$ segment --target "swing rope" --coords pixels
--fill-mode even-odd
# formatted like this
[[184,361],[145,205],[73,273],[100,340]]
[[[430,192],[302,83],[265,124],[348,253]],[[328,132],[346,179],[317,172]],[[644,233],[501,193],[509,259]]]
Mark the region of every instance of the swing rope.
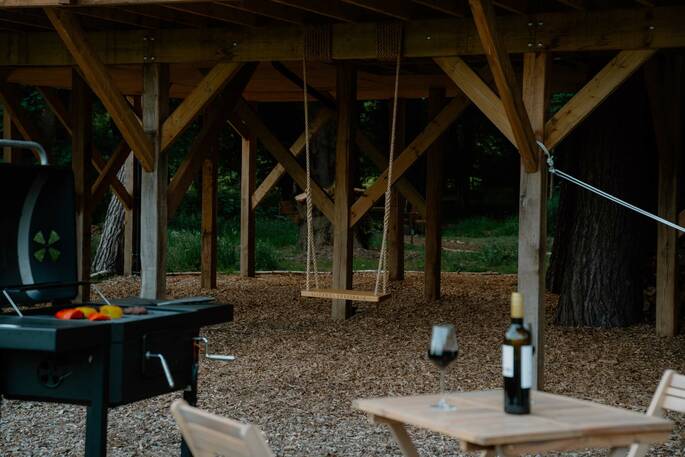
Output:
[[556,168],[554,163],[554,159],[545,145],[541,141],[536,142],[545,155],[548,167],[548,171],[552,176],[556,176],[580,187],[596,194],[613,202],[662,224],[679,231],[685,233],[685,228],[631,204],[613,195],[599,189]]
[[310,278],[313,274],[315,287],[319,288],[318,268],[317,264],[313,231],[313,207],[311,187],[310,142],[309,123],[308,100],[308,84],[306,68],[306,51],[303,57],[303,82],[305,128],[306,185],[305,193],[306,197],[307,250],[306,255],[306,290],[311,290],[311,282]]

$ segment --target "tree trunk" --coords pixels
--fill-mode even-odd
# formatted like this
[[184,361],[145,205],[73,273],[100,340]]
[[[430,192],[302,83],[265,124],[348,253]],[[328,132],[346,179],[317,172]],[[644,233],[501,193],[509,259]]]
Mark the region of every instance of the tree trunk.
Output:
[[[654,248],[654,226],[644,217],[565,181],[561,186],[559,216],[548,280],[552,290],[559,291],[560,296],[555,319],[558,324],[573,326],[613,327],[633,324],[641,320],[643,299],[643,273],[650,253]],[[655,149],[651,132],[645,91],[640,77],[634,77],[612,95],[569,137],[560,150],[558,167],[576,177],[622,199],[648,210],[654,210],[655,168]]]
[[[116,196],[112,195],[109,202],[100,240],[98,246],[93,262],[91,271],[98,273],[104,272],[122,274],[123,270],[123,259],[122,255],[123,247],[123,231],[125,220],[125,211],[123,206]],[[126,167],[122,166],[117,175],[121,182],[125,182],[127,173]]]

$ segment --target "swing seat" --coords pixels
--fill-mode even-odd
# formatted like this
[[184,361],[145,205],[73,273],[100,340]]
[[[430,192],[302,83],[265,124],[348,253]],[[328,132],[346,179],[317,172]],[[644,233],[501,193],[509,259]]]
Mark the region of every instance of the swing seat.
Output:
[[391,293],[380,294],[376,294],[372,291],[363,291],[344,289],[329,289],[319,289],[301,290],[301,297],[313,298],[336,299],[365,302],[378,303],[386,300],[391,297]]

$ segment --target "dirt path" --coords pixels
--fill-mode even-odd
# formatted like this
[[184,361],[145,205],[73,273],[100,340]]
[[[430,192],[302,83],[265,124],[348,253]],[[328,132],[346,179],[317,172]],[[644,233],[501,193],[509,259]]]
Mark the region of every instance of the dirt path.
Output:
[[[432,392],[437,388],[437,372],[424,358],[431,324],[447,321],[456,324],[461,348],[460,357],[449,374],[449,386],[457,391],[500,387],[500,339],[507,322],[508,296],[515,287],[515,276],[444,273],[444,300],[433,304],[422,303],[421,276],[412,273],[404,283],[394,285],[394,298],[386,304],[360,307],[360,314],[347,322],[330,322],[328,302],[299,300],[300,276],[261,276],[250,281],[233,276],[221,276],[217,298],[235,304],[235,322],[205,330],[216,352],[236,354],[240,360],[230,364],[202,363],[199,404],[202,408],[237,419],[254,422],[264,430],[274,451],[280,456],[400,456],[386,428],[369,424],[364,416],[350,409],[351,400],[360,397]],[[551,326],[548,330],[547,358],[548,390],[628,408],[644,411],[663,370],[668,367],[685,372],[685,335],[674,339],[657,338],[649,325],[616,330],[568,329]],[[70,406],[4,401],[0,423],[0,456],[82,455],[84,409]],[[110,413],[110,456],[178,456],[179,437],[168,412],[169,403],[180,395],[172,394],[117,409]],[[457,443],[420,431],[412,432],[423,456],[459,454]],[[678,430],[670,443],[655,450],[651,455],[685,457],[685,417],[676,417]],[[171,296],[208,294],[198,289],[198,277],[174,276],[169,279]],[[111,296],[136,293],[137,285],[133,279],[115,278],[101,288]],[[371,274],[359,278],[362,287],[371,287]],[[549,296],[547,302],[549,316],[556,298]],[[601,450],[575,455],[605,455]]]

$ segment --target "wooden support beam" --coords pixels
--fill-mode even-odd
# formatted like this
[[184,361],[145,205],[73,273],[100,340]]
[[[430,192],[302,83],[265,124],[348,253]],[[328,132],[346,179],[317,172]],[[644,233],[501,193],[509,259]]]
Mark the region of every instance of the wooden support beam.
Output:
[[564,5],[577,10],[585,10],[586,6],[584,0],[557,0],[557,2]]
[[129,276],[133,275],[134,271],[140,271],[140,187],[141,175],[140,166],[135,159],[134,153],[129,153],[128,157],[124,165],[126,168],[126,179],[125,184],[127,193],[131,195],[133,203],[132,208],[125,208],[124,236],[123,251],[123,271],[124,275]]
[[464,17],[466,14],[466,10],[461,0],[412,0],[413,2],[450,16],[459,17]]
[[[18,95],[19,86],[0,81],[0,103],[4,108],[4,112],[9,114],[12,120],[13,125],[18,133],[22,136],[24,140],[37,142],[41,144],[45,144],[42,134],[35,127],[27,111],[21,105],[21,101]],[[38,158],[37,154],[34,150],[34,156]]]
[[499,130],[510,142],[516,146],[516,142],[511,127],[510,123],[501,100],[482,78],[474,71],[459,57],[434,58],[434,60],[441,68],[459,88]]
[[[424,130],[414,139],[394,161],[393,180],[393,186],[429,147],[459,116],[470,103],[465,96],[456,96],[428,124]],[[383,196],[387,185],[387,170],[382,173],[374,184],[364,192],[352,206],[350,224],[355,225],[370,210],[378,199]]]
[[[10,140],[15,139],[13,132],[14,130],[11,113],[5,108],[3,108],[3,139]],[[19,160],[19,151],[16,150],[10,147],[3,147],[3,161],[6,163],[17,163]]]
[[411,4],[406,0],[341,0],[344,2],[350,4],[381,14],[403,21],[409,21],[411,14]]
[[232,81],[235,76],[239,74],[240,64],[219,62],[210,71],[185,99],[181,103],[167,119],[164,123],[162,133],[162,151],[167,150],[173,143],[187,128],[192,122],[225,87]]
[[548,149],[553,149],[596,108],[628,78],[639,68],[652,57],[656,51],[650,50],[639,50],[637,51],[621,51],[591,80],[548,121],[545,127],[545,138],[544,142]]
[[[396,188],[403,182],[409,182],[403,177],[392,190],[388,234],[388,274],[390,280],[403,280],[405,271],[404,262],[404,224],[405,220],[404,205],[404,199],[401,193]],[[407,99],[398,99],[397,114],[395,129],[395,151],[403,151],[406,141],[406,113]],[[392,129],[393,105],[392,101],[388,102],[390,129]],[[387,168],[387,160],[382,168]],[[425,213],[425,202],[421,199],[424,204],[424,215]]]
[[257,26],[256,17],[239,11],[233,11],[222,7],[222,5],[212,4],[171,4],[164,7],[184,14],[185,15],[193,15],[240,26],[253,28]]
[[[306,173],[304,169],[297,161],[286,147],[282,145],[278,139],[273,135],[259,117],[244,99],[238,101],[235,112],[231,114],[230,120],[233,125],[241,124],[248,130],[250,135],[261,141],[266,150],[284,167],[287,172],[301,189],[306,189]],[[333,220],[334,206],[332,201],[321,187],[313,180],[311,184],[313,203],[329,220]]]
[[[130,208],[132,204],[132,199],[131,195],[117,177],[116,174],[121,165],[120,151],[125,149],[127,154],[130,149],[123,140],[114,151],[109,162],[105,162],[98,150],[94,148],[91,154],[91,160],[92,164],[98,173],[98,177],[95,181],[91,190],[93,203],[94,207],[99,202],[108,186],[109,186],[125,208]],[[72,135],[72,131],[70,115],[67,109],[58,93],[55,89],[47,87],[39,87],[38,89],[50,109],[60,123],[65,129],[69,135]],[[111,159],[115,159],[112,163]]]
[[216,135],[212,144],[208,145],[210,151],[203,161],[202,170],[202,191],[201,244],[201,288],[206,289],[217,289],[217,213],[218,167],[219,152],[218,135]]
[[[338,105],[335,170],[335,208],[333,222],[333,247],[332,288],[337,289],[343,289],[347,290],[352,289],[353,233],[350,222],[350,209],[353,199],[353,179],[355,164],[353,147],[354,131],[356,127],[356,91],[357,77],[356,70],[351,62],[338,62],[337,66],[336,79],[336,97]],[[350,301],[343,299],[333,299],[331,313],[333,320],[343,320],[352,316],[353,310]]]
[[151,171],[143,171],[141,180],[141,297],[151,299],[165,298],[166,292],[166,265],[168,245],[167,232],[168,155],[161,152],[161,140],[162,126],[168,112],[169,102],[169,68],[167,64],[149,63],[143,65],[143,76],[144,90],[142,98],[143,126],[147,135],[146,141],[152,145]]
[[168,201],[167,214],[170,221],[173,217],[187,191],[194,179],[201,170],[208,153],[211,149],[211,145],[215,143],[222,127],[225,125],[226,111],[230,109],[235,101],[226,99],[229,97],[220,97],[209,107],[201,129],[193,139],[185,159],[179,166],[168,187]]
[[[256,209],[262,201],[286,173],[286,169],[279,162],[271,171],[252,194],[252,208]],[[310,138],[314,136],[324,125],[332,119],[334,115],[333,111],[326,109],[320,109],[311,121],[309,126]],[[305,145],[305,133],[303,132],[295,141],[289,149],[290,153],[296,158],[304,151]]]
[[[77,268],[79,281],[90,281],[91,254],[91,213],[92,209],[90,195],[91,184],[90,157],[92,150],[92,109],[93,97],[87,85],[76,71],[73,71],[72,78],[73,82],[72,97],[72,167],[74,175],[76,201]],[[86,303],[90,300],[90,285],[84,285],[79,287],[78,301]]]
[[[680,158],[682,151],[682,96],[683,60],[681,55],[660,55],[645,67],[645,75],[658,151],[658,216],[677,223],[678,205]],[[657,247],[656,312],[656,335],[673,337],[679,332],[678,254],[678,237],[676,231],[661,224],[657,224]]]
[[45,8],[46,14],[51,21],[62,41],[81,70],[84,78],[109,112],[122,135],[134,151],[145,170],[149,172],[154,169],[153,161],[154,149],[135,115],[122,95],[115,86],[107,69],[88,40],[77,20],[72,14],[64,9],[54,8]]
[[244,277],[255,277],[255,207],[253,203],[255,196],[256,168],[257,143],[254,138],[244,137],[241,142],[241,179],[240,183],[241,197],[240,234],[240,274]]
[[538,149],[528,116],[522,100],[519,85],[508,55],[496,28],[495,15],[492,5],[491,0],[469,0],[475,24],[486,54],[493,77],[499,93],[500,99],[509,120],[519,153],[523,159],[526,171],[533,172],[537,170]]
[[290,24],[300,25],[304,24],[304,18],[302,14],[295,9],[266,0],[240,0],[224,3],[215,2],[216,5],[223,8],[231,8],[239,10],[244,13],[262,16],[278,21]]
[[[548,184],[547,165],[543,156],[539,155],[539,169],[533,173],[528,173],[522,162],[520,173],[519,208],[518,259],[518,291],[523,294],[525,302],[525,322],[532,328],[534,352],[533,377],[533,388],[542,390],[544,386],[545,322],[545,269],[547,230],[547,206]],[[524,54],[523,85],[523,99],[537,139],[543,140],[549,101],[549,76],[550,60],[548,54],[544,53],[528,53]]]
[[359,15],[346,5],[341,3],[337,0],[273,0],[274,3],[278,3],[289,6],[332,19],[344,22],[354,22],[359,19]]
[[[429,149],[426,155],[426,209],[424,279],[424,297],[427,302],[432,302],[440,299],[441,252],[441,199],[443,192],[443,172],[445,149],[444,139],[438,136]],[[445,105],[445,88],[429,88],[428,119],[435,118]]]
[[[562,11],[536,14],[536,19],[545,24],[536,34],[536,39],[542,43],[549,52],[585,52],[636,49],[680,48],[685,46],[685,34],[681,33],[685,17],[685,6],[656,7],[647,14],[643,8],[609,9],[582,11]],[[156,62],[177,63],[202,63],[226,60],[237,62],[272,61],[300,61],[302,57],[303,33],[301,26],[285,26],[265,29],[261,28],[237,29],[233,27],[196,29],[170,28],[157,30],[154,48]],[[405,26],[403,58],[424,58],[452,56],[483,55],[483,50],[471,17],[409,21]],[[2,32],[0,36],[0,52],[5,66],[64,66],[73,64],[73,59],[53,32]],[[150,51],[144,40],[150,31],[140,30],[101,30],[87,33],[92,46],[106,65],[139,65]],[[372,22],[336,23],[332,27],[332,59],[339,60],[377,59],[377,24]],[[497,29],[507,34],[507,51],[511,53],[528,52],[530,39],[529,17],[507,14],[497,17]],[[354,46],[348,46],[350,37],[355,37]],[[607,34],[607,30],[620,30],[620,33]]]

